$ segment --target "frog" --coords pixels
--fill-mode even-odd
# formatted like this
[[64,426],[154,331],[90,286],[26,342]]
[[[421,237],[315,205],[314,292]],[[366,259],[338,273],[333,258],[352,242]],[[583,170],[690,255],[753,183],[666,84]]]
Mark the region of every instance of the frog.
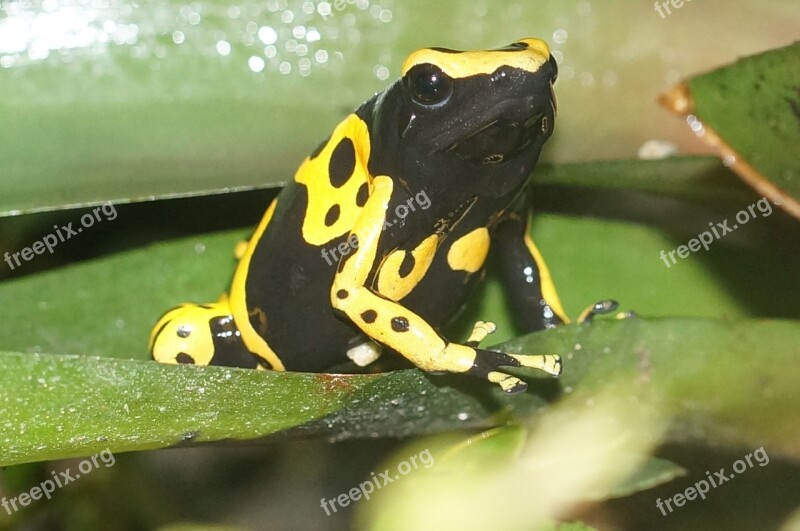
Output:
[[[246,244],[240,244],[229,295],[208,309],[185,305],[161,318],[151,337],[152,356],[159,362],[259,367],[279,371],[321,372],[348,359],[367,367],[387,351],[401,356],[426,373],[466,374],[491,382],[510,394],[526,391],[527,383],[504,368],[530,368],[558,377],[563,363],[557,354],[515,354],[481,348],[479,343],[495,329],[494,323],[478,321],[466,342],[449,341],[441,331],[457,315],[483,277],[490,254],[497,257],[508,300],[523,332],[535,332],[568,323],[550,272],[530,234],[529,180],[544,144],[553,133],[557,107],[554,89],[559,67],[545,40],[526,37],[504,47],[476,52],[437,47],[417,49],[404,60],[399,78],[346,116],[323,142],[303,160],[290,183],[274,198]],[[208,328],[225,321],[229,341],[208,341]],[[178,336],[190,328],[207,339],[191,346]],[[580,320],[611,310],[609,303],[597,303],[581,315]]]

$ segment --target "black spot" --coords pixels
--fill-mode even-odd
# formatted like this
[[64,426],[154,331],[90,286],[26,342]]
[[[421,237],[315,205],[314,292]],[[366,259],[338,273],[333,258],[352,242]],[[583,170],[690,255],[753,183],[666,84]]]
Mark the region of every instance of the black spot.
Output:
[[213,309],[213,307],[209,305],[203,304],[198,305],[199,308],[208,309]]
[[349,297],[349,295],[348,291],[344,289],[339,289],[336,294],[338,299],[345,299]]
[[341,212],[340,205],[336,204],[331,207],[326,214],[325,219],[325,226],[329,227],[335,224],[338,220],[340,216],[340,210]]
[[193,357],[186,353],[182,352],[177,355],[175,359],[180,364],[195,364],[195,361]]
[[185,338],[189,337],[191,333],[191,329],[184,325],[183,325],[179,327],[178,328],[176,333],[179,338]]
[[410,325],[408,319],[405,317],[400,316],[394,317],[391,321],[391,326],[393,331],[398,332],[404,332],[408,331]]
[[373,310],[367,310],[361,314],[361,318],[367,323],[369,324],[374,323],[377,318],[377,314],[378,313]]
[[356,198],[356,203],[358,207],[363,207],[365,204],[369,196],[369,188],[368,183],[364,182],[359,188]]
[[314,159],[317,158],[327,144],[330,138],[331,137],[328,137],[322,142],[318,145],[310,155],[310,159]]
[[401,278],[405,278],[413,271],[415,264],[415,258],[411,252],[406,252],[404,257],[401,263],[399,268],[398,273]]
[[331,156],[329,163],[329,178],[332,185],[336,188],[343,186],[351,177],[355,168],[356,159],[354,145],[350,138],[345,137],[338,143]]

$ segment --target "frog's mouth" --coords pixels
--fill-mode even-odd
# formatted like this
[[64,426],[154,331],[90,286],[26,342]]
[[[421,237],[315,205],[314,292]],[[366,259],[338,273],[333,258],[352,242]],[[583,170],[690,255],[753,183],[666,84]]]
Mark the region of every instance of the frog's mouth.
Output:
[[495,119],[450,145],[445,151],[457,153],[461,158],[477,164],[497,164],[512,158],[525,150],[531,145],[540,132],[543,113],[537,113],[523,121],[514,121],[502,118]]

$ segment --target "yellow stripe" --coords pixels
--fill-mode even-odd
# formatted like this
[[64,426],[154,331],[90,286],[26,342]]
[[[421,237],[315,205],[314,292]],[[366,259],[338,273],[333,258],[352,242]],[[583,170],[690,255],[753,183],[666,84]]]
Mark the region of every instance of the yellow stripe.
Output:
[[501,66],[515,67],[530,72],[535,72],[550,59],[550,51],[547,43],[539,39],[527,38],[516,42],[525,42],[529,47],[518,51],[469,51],[454,53],[448,53],[425,48],[415,51],[405,61],[402,70],[402,75],[406,74],[413,66],[426,63],[434,64],[452,78],[462,78],[482,74],[490,74],[496,71]]
[[250,262],[253,254],[269,223],[279,201],[275,199],[268,208],[250,240],[235,272],[230,295],[231,308],[235,323],[239,329],[242,338],[247,348],[269,362],[274,370],[285,370],[283,363],[267,343],[265,339],[260,336],[252,326],[248,312],[246,297],[246,282],[248,275]]
[[532,239],[527,227],[524,239],[525,244],[537,265],[539,272],[542,294],[546,302],[561,319],[566,323],[570,322],[562,306],[549,270],[541,254]]

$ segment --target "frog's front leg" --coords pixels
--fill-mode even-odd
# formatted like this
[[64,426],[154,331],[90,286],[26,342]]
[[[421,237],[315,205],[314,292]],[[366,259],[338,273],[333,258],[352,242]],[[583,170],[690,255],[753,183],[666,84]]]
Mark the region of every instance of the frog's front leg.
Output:
[[529,213],[527,207],[523,206],[512,212],[497,228],[495,236],[496,249],[500,256],[504,284],[516,318],[524,332],[532,332],[553,327],[570,321],[564,311],[550,273],[539,251],[530,236],[529,227]]
[[[533,332],[570,322],[563,309],[552,278],[542,256],[530,235],[530,214],[525,206],[511,212],[505,220],[498,226],[495,238],[500,255],[505,286],[516,317],[524,332]],[[575,321],[579,323],[590,323],[595,316],[610,313],[617,309],[618,305],[616,301],[607,299],[595,303],[586,308]]]
[[442,371],[473,374],[498,384],[507,392],[523,391],[526,386],[521,380],[500,370],[500,366],[533,367],[557,375],[561,368],[558,356],[516,356],[449,342],[442,337],[421,317],[399,303],[382,296],[368,286],[368,277],[376,261],[379,241],[385,220],[385,214],[391,197],[393,182],[389,177],[379,176],[373,180],[373,190],[351,232],[351,237],[357,240],[356,252],[345,257],[340,263],[331,291],[331,305],[342,312],[370,338],[397,351],[421,369],[430,372]]

